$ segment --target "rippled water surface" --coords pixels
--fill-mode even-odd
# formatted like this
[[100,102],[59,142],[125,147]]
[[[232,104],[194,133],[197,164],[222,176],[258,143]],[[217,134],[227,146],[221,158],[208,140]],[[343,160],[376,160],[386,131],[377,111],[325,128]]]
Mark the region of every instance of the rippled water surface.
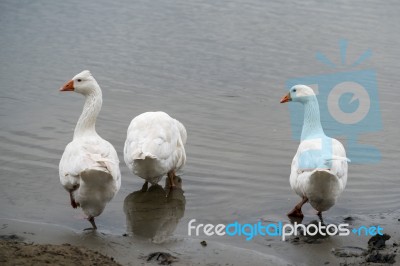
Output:
[[[58,164],[66,144],[70,141],[85,99],[75,93],[59,93],[58,88],[80,71],[89,68],[103,89],[104,102],[97,124],[97,132],[114,145],[121,159],[122,189],[97,220],[98,227],[116,233],[127,231],[123,209],[125,197],[141,188],[143,181],[132,175],[123,162],[122,151],[128,125],[133,117],[145,111],[163,110],[182,122],[188,131],[187,164],[181,174],[186,205],[183,217],[177,227],[175,234],[186,235],[187,222],[195,217],[200,222],[225,223],[234,221],[253,222],[260,218],[275,221],[287,219],[285,215],[299,199],[289,187],[290,164],[299,142],[291,138],[289,107],[278,103],[285,92],[286,81],[290,78],[346,71],[352,68],[333,69],[315,60],[315,52],[321,52],[340,65],[339,39],[348,39],[347,61],[352,63],[368,48],[373,52],[372,57],[351,70],[372,69],[376,71],[383,129],[378,132],[361,135],[361,142],[377,147],[382,152],[382,161],[372,164],[350,164],[347,188],[335,206],[327,213],[327,217],[357,213],[366,213],[399,208],[399,131],[398,121],[399,107],[398,43],[400,39],[400,5],[395,1],[371,1],[324,3],[312,0],[289,3],[252,0],[248,1],[58,1],[0,1],[0,8],[0,217],[62,224],[79,230],[86,226],[79,211],[70,208],[67,194],[59,183]],[[305,215],[315,215],[308,206]],[[234,238],[238,244],[245,240]],[[345,142],[345,136],[338,136]]]

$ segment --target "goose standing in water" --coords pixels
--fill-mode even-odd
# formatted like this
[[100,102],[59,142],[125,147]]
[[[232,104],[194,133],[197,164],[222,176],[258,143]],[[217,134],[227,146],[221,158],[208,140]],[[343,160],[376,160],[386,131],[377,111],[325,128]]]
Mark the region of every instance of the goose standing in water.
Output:
[[124,160],[129,169],[136,175],[146,180],[146,187],[149,181],[152,184],[157,184],[164,175],[167,174],[172,188],[175,187],[174,179],[177,171],[183,167],[186,161],[186,155],[184,146],[187,139],[187,135],[186,130],[182,123],[163,112],[146,112],[135,117],[131,122],[127,131],[127,136],[124,148]]
[[302,103],[304,107],[304,119],[301,136],[301,142],[293,159],[291,167],[290,182],[291,187],[302,199],[287,216],[296,217],[304,217],[301,208],[308,201],[313,208],[317,210],[320,217],[322,212],[327,210],[333,206],[339,196],[343,191],[347,183],[348,161],[344,147],[338,140],[326,136],[321,126],[319,106],[315,93],[310,87],[303,85],[296,85],[291,88],[288,94],[281,99],[280,103],[290,102],[290,101]]
[[92,227],[87,229],[97,229],[94,218],[100,215],[103,211],[106,205],[114,196],[119,190],[121,183],[121,176],[119,166],[119,160],[115,149],[110,143],[99,136],[95,129],[95,123],[102,106],[102,92],[97,82],[87,69],[74,77],[61,88],[60,91],[73,91],[82,94],[86,98],[82,113],[76,125],[72,142],[67,145],[61,159],[59,166],[59,174],[61,183],[69,194],[71,206],[74,208],[81,207]]

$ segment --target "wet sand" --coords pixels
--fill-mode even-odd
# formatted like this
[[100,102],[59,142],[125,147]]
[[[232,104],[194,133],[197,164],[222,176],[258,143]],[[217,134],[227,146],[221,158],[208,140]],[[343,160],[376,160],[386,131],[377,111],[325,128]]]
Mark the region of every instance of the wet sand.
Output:
[[[142,240],[127,236],[121,236],[105,234],[100,231],[96,231],[76,232],[68,228],[62,226],[39,223],[29,223],[21,221],[2,219],[0,220],[1,228],[0,233],[3,239],[9,236],[13,236],[19,240],[27,243],[59,245],[58,249],[64,249],[69,252],[75,247],[83,247],[100,253],[107,257],[113,257],[117,263],[124,265],[157,265],[156,257],[147,263],[148,255],[154,252],[166,252],[177,258],[172,265],[265,265],[266,263],[270,265],[288,265],[285,260],[277,258],[254,251],[239,248],[222,244],[217,242],[207,241],[207,246],[205,247],[200,244],[201,240],[184,238],[173,238],[161,244],[155,244],[146,240]],[[53,264],[57,261],[50,261]],[[5,253],[2,249],[0,252]],[[10,241],[16,241],[12,239]]]
[[[348,236],[339,236],[323,237],[319,235],[313,236],[292,236],[285,242],[274,242],[270,244],[273,249],[279,250],[280,254],[286,254],[285,258],[295,265],[379,265],[400,265],[399,249],[400,239],[400,210],[390,212],[371,214],[356,215],[351,215],[339,217],[334,217],[334,224],[344,223],[348,223],[350,228],[357,228],[364,225],[368,227],[379,225],[384,228],[383,232],[386,236],[382,237],[378,235],[374,238],[379,238],[378,244],[373,245],[374,239],[370,236],[363,235],[357,236],[352,233]],[[308,224],[317,222],[317,219],[303,223]],[[325,220],[326,224],[331,224],[331,222]],[[390,238],[384,241],[385,237]]]
[[[149,265],[168,264],[168,260],[162,255],[155,253],[149,261],[149,255],[155,252],[164,252],[168,254],[172,265],[361,265],[386,265],[391,264],[398,265],[398,258],[400,239],[399,229],[400,223],[400,210],[391,212],[371,215],[358,215],[342,217],[342,221],[354,226],[367,225],[365,226],[381,225],[388,239],[380,239],[372,241],[370,236],[356,236],[352,235],[344,237],[336,236],[322,238],[318,236],[314,237],[293,236],[286,241],[264,239],[264,252],[241,248],[226,243],[211,241],[206,238],[190,238],[183,236],[173,236],[162,243],[157,244],[150,241],[132,236],[107,234],[100,231],[84,231],[78,232],[63,226],[40,223],[32,223],[21,221],[5,219],[0,220],[1,227],[0,232],[1,237],[0,254],[5,265],[39,265],[49,261],[54,265],[67,265],[77,259],[84,265],[119,265]],[[205,239],[207,243],[201,242]]]
[[0,243],[0,261],[3,266],[14,265],[42,265],[46,264],[53,265],[109,265],[116,266],[121,265],[113,261],[114,259],[103,255],[91,250],[81,247],[76,247],[69,244],[58,245],[42,244],[31,244],[22,242],[1,240]]

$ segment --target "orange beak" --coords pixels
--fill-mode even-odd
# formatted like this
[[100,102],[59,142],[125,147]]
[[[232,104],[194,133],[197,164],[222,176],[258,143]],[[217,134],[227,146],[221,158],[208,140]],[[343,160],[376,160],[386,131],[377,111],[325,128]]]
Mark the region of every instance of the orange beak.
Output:
[[63,85],[64,86],[60,88],[60,91],[74,91],[74,84],[73,80],[71,80],[69,81]]
[[289,92],[288,94],[283,97],[280,101],[280,103],[284,103],[288,102],[292,100]]

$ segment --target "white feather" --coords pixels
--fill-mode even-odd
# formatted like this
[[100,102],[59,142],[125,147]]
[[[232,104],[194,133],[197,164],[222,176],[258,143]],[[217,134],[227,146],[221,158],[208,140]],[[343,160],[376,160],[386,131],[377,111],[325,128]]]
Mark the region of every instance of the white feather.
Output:
[[[76,202],[81,206],[84,213],[89,217],[95,217],[101,214],[105,206],[114,196],[119,190],[121,183],[121,176],[119,166],[119,160],[115,149],[110,143],[99,136],[95,130],[95,124],[96,118],[101,108],[102,100],[101,90],[97,83],[91,75],[89,71],[84,71],[73,78],[75,91],[81,93],[86,96],[85,106],[76,126],[73,140],[66,147],[59,164],[59,170],[60,182],[67,191],[73,191],[73,196]],[[77,78],[81,80],[78,85],[76,82]]]
[[126,164],[133,173],[153,184],[158,183],[165,174],[172,170],[176,171],[182,168],[186,161],[186,155],[184,146],[186,142],[187,136],[185,127],[177,120],[172,118],[167,114],[163,112],[146,112],[135,117],[131,122],[127,131],[127,137],[124,148],[124,159]]
[[326,136],[322,128],[320,117],[319,105],[315,94],[312,89],[304,85],[296,85],[291,88],[288,95],[280,102],[292,101],[301,103],[304,107],[304,119],[301,137],[301,142],[293,159],[291,167],[290,182],[291,188],[302,198],[307,197],[311,205],[318,211],[325,211],[334,205],[337,199],[345,188],[347,183],[348,163],[350,160],[346,157],[346,153],[342,144],[337,140]]
[[301,142],[293,159],[291,168],[290,181],[291,188],[301,197],[306,196],[309,200],[310,204],[318,211],[326,211],[335,204],[337,199],[344,189],[347,183],[347,174],[348,168],[345,150],[342,144],[335,139],[328,138],[332,141],[332,158],[323,158],[324,161],[329,161],[330,165],[319,165],[319,160],[314,157],[314,167],[304,168],[301,166],[300,159],[301,155],[311,150],[316,150],[316,148],[320,148],[321,143],[321,139],[305,140]]

